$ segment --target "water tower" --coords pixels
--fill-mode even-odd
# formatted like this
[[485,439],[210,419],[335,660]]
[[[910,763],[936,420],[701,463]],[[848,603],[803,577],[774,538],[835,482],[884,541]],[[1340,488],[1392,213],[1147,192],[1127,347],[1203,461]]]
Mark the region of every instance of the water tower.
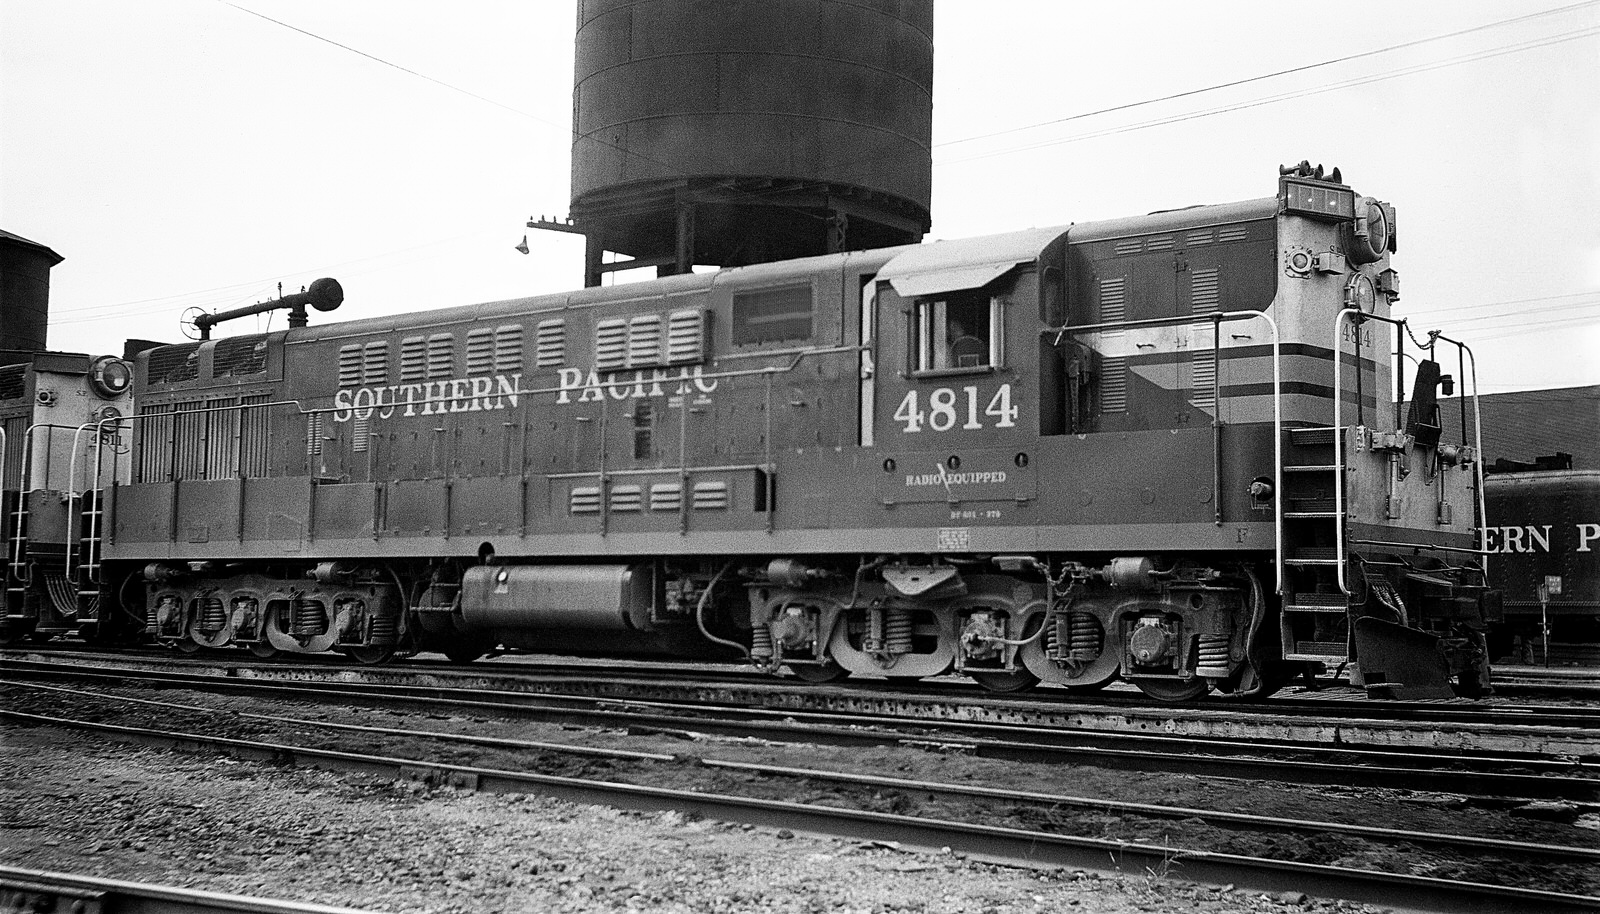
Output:
[[[931,222],[932,0],[580,0],[577,27],[570,222],[533,221],[530,225],[586,235],[586,285],[597,285],[609,269],[654,266],[661,276],[688,272],[694,264],[732,266],[919,241]],[[632,258],[616,265],[603,262],[606,251]]]
[[0,350],[31,351],[45,350],[48,330],[50,270],[65,259],[46,246],[0,229]]

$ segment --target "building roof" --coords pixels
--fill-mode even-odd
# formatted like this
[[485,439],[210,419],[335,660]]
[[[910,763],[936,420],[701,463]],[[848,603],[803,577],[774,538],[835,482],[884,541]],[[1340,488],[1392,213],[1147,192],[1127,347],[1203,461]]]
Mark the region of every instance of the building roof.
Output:
[[[1573,455],[1573,469],[1600,469],[1600,385],[1583,387],[1521,391],[1479,396],[1485,461],[1491,463],[1500,459],[1531,462],[1537,457],[1563,452]],[[1440,398],[1444,441],[1459,440],[1460,410],[1457,398]]]
[[28,248],[44,253],[53,258],[52,266],[63,261],[64,257],[43,244],[27,239],[10,232],[0,229],[0,245],[7,244]]

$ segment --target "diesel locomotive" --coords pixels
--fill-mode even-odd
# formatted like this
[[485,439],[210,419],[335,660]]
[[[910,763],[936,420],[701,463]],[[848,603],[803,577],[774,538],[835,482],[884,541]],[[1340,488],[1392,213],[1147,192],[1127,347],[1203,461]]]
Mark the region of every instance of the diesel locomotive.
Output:
[[[243,647],[259,653],[338,651],[368,663],[427,649],[463,662],[497,650],[738,658],[815,683],[853,675],[910,680],[954,672],[1002,692],[1042,683],[1089,691],[1121,678],[1160,699],[1184,700],[1212,691],[1259,697],[1299,674],[1343,670],[1375,696],[1448,695],[1487,687],[1484,627],[1497,609],[1484,577],[1481,471],[1476,440],[1442,441],[1436,397],[1472,375],[1465,346],[1436,332],[1420,338],[1390,311],[1398,296],[1395,208],[1305,164],[1281,170],[1275,196],[977,238],[805,258],[579,291],[157,347],[138,356],[132,411],[96,422],[80,440],[90,478],[72,480],[66,567],[80,619],[184,649]],[[126,468],[95,459],[109,438],[129,443]]]

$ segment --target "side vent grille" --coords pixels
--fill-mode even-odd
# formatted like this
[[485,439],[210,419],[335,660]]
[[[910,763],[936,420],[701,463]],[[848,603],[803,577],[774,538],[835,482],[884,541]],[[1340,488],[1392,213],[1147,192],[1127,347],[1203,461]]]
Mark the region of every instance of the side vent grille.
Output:
[[193,380],[198,376],[198,343],[160,347],[152,351],[149,361],[148,375],[150,383],[178,383]]
[[626,367],[628,348],[627,342],[628,326],[624,319],[608,319],[597,322],[595,330],[595,367],[597,371],[617,371]]
[[494,356],[494,369],[497,373],[514,374],[522,371],[523,361],[523,329],[521,325],[505,325],[495,329]]
[[706,481],[695,483],[693,487],[692,500],[692,506],[694,510],[726,510],[730,508],[731,502],[729,487],[727,481]]
[[[1215,406],[1215,382],[1217,378],[1216,354],[1212,347],[1213,325],[1209,321],[1194,325],[1195,348],[1192,353],[1191,405],[1201,409],[1209,409]],[[1221,307],[1220,284],[1220,270],[1215,268],[1194,271],[1191,276],[1191,313],[1202,314],[1217,310]]]
[[[1110,357],[1102,359],[1100,369],[1100,409],[1102,413],[1120,413],[1127,411],[1128,365],[1126,357]],[[1101,280],[1099,322],[1106,323],[1126,320],[1126,279],[1120,278]],[[1126,335],[1124,330],[1104,330],[1104,336],[1109,339],[1117,339]]]
[[427,342],[423,336],[404,338],[401,343],[400,376],[401,383],[415,383],[425,380],[427,367]]
[[429,336],[426,343],[426,375],[428,380],[450,378],[454,373],[454,339],[451,334],[442,333]]
[[660,365],[662,356],[662,318],[658,315],[640,315],[631,319],[628,326],[627,367],[633,368]]
[[360,344],[349,344],[341,347],[339,351],[338,370],[338,383],[340,387],[348,387],[359,386],[362,373],[362,353]]
[[560,319],[554,319],[539,322],[536,332],[536,368],[551,368],[560,367],[565,364],[565,342],[566,338],[564,320]]
[[1227,243],[1238,242],[1248,240],[1249,232],[1245,226],[1236,226],[1218,229],[1218,243]]
[[0,400],[15,399],[24,396],[26,385],[26,372],[29,366],[25,363],[0,367]]
[[611,511],[619,513],[638,513],[642,511],[643,505],[643,499],[641,486],[634,484],[614,485],[611,490]]
[[650,491],[650,510],[661,512],[676,512],[681,510],[682,504],[682,483],[673,482],[671,483],[657,483],[652,485]]
[[705,362],[706,312],[694,310],[672,312],[669,319],[667,361],[669,365],[693,364]]
[[569,497],[569,512],[574,515],[599,513],[601,501],[600,488],[596,486],[572,487]]
[[494,369],[494,331],[487,328],[470,330],[467,337],[466,375],[483,375],[492,373]]
[[266,340],[264,336],[251,336],[224,339],[218,342],[213,351],[213,377],[239,376],[260,373],[266,371]]

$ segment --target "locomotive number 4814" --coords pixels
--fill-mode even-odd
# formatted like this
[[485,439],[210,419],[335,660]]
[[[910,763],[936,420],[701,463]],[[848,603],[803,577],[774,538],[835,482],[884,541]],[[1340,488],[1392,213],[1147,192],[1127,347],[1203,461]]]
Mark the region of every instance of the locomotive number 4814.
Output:
[[893,415],[894,419],[902,424],[904,433],[918,433],[927,430],[942,432],[958,427],[964,430],[978,430],[986,427],[1009,428],[1016,426],[1018,408],[1012,405],[1011,384],[1005,383],[990,397],[980,413],[980,388],[975,385],[959,388],[940,387],[927,392],[926,408],[922,405],[921,391],[914,389],[907,392]]

